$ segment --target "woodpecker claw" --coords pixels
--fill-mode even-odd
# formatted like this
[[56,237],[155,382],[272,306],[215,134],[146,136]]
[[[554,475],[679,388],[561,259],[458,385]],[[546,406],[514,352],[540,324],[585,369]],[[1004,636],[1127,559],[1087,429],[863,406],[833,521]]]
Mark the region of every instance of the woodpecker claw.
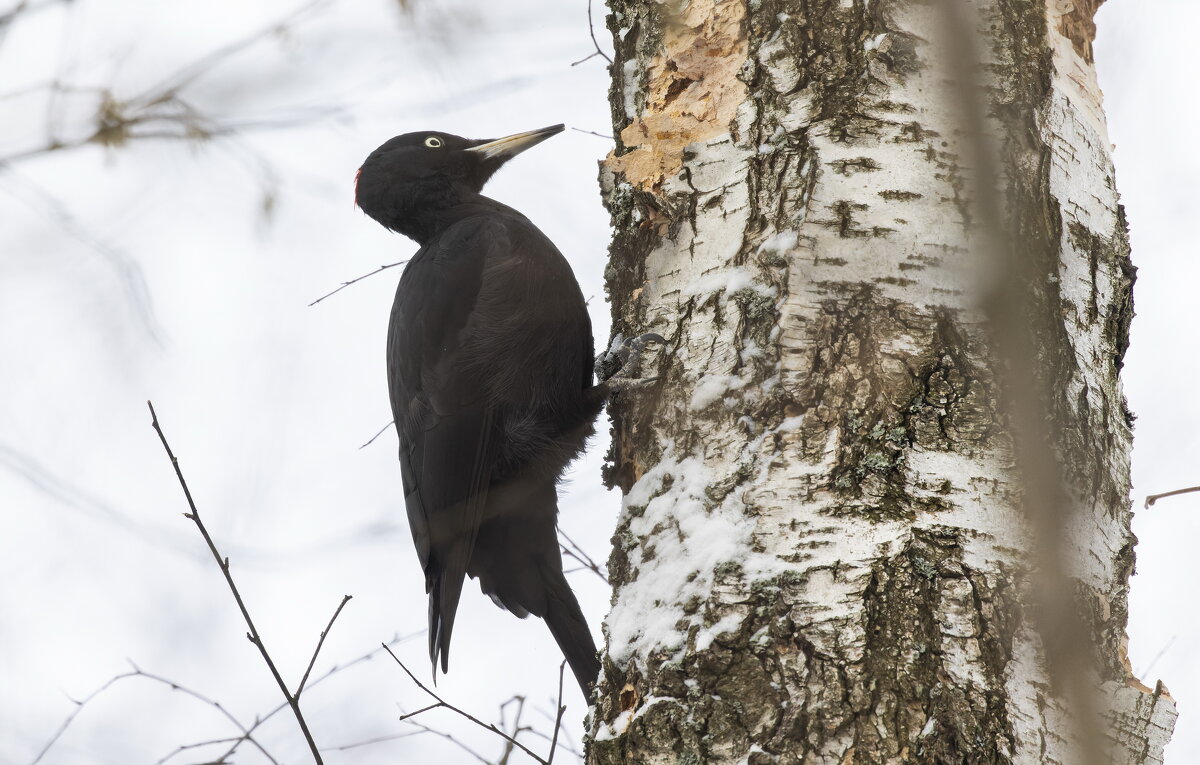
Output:
[[[627,338],[619,332],[613,338],[608,350],[598,355],[595,361],[595,374],[602,383],[607,383],[613,391],[634,389],[646,386],[659,378],[641,378],[632,376],[639,371],[641,355],[647,343],[652,342],[666,344],[666,339],[656,333],[647,333],[631,338]],[[632,374],[620,374],[626,372]]]

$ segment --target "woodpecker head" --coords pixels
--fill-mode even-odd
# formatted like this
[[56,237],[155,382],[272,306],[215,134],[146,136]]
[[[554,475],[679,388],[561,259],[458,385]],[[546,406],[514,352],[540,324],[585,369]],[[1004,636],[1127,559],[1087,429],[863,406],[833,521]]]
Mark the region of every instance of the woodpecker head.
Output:
[[562,124],[495,139],[472,140],[445,133],[430,131],[408,133],[390,139],[371,153],[357,172],[355,184],[355,204],[372,218],[387,228],[414,238],[416,218],[443,209],[451,208],[478,194],[489,179],[504,163],[521,152],[562,131]]

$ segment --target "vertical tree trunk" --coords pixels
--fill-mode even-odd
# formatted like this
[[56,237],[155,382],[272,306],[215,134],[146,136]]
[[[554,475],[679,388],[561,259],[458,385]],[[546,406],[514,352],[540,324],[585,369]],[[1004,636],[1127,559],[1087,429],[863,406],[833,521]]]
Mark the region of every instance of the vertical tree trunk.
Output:
[[[614,440],[609,479],[627,492],[610,565],[615,594],[606,628],[608,652],[587,754],[589,763],[1029,763],[1081,761],[1069,697],[1047,670],[1044,635],[1028,609],[1039,525],[1030,521],[1001,368],[981,285],[1009,266],[985,245],[989,195],[1019,257],[1047,420],[1069,499],[1055,509],[1066,576],[1096,671],[1116,763],[1159,763],[1176,715],[1169,694],[1133,679],[1123,650],[1133,549],[1128,498],[1130,423],[1118,377],[1132,311],[1133,273],[1091,55],[1095,0],[610,0],[616,55],[611,101],[619,148],[602,164],[602,184],[615,229],[608,280],[616,331],[662,333],[669,346],[645,364],[661,381],[613,403]],[[965,115],[963,84],[984,85],[976,98],[990,145]],[[955,58],[964,37],[974,39],[980,67]],[[948,24],[947,3],[957,4],[965,29]]]

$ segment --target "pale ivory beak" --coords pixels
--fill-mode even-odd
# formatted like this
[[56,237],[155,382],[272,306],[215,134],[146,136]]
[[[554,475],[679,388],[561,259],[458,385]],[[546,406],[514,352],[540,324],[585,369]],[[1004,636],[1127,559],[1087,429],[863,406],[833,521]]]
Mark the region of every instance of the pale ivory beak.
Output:
[[482,143],[467,149],[465,151],[482,155],[485,159],[501,158],[508,159],[564,130],[564,125],[559,124],[539,129],[520,133]]

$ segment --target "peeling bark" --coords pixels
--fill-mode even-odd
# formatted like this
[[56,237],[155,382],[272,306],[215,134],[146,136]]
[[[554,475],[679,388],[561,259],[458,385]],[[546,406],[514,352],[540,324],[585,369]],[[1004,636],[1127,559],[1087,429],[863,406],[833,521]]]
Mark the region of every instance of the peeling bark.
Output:
[[[602,164],[601,181],[615,230],[607,279],[616,332],[663,334],[668,346],[648,363],[659,382],[615,401],[608,480],[626,493],[610,565],[614,606],[606,621],[607,651],[588,746],[589,763],[1063,763],[1080,761],[1073,710],[1046,668],[1044,636],[1029,610],[1037,541],[1026,512],[1004,377],[982,293],[998,265],[983,242],[981,200],[996,194],[1020,256],[1039,377],[1064,485],[1061,551],[1103,697],[1115,763],[1159,763],[1176,714],[1169,694],[1133,679],[1123,649],[1133,548],[1128,494],[1131,422],[1117,377],[1128,342],[1134,273],[1091,56],[1096,0],[978,0],[970,7],[982,60],[975,74],[956,63],[940,0],[609,0],[616,55],[611,99],[618,149]],[[989,140],[965,130],[959,88],[982,81]],[[977,147],[986,139],[1000,176],[983,178]]]
[[1094,62],[1092,46],[1096,35],[1096,27],[1094,19],[1096,13],[1105,0],[1058,0],[1051,12],[1059,17],[1059,33],[1070,40],[1078,56],[1082,58],[1090,65]]

